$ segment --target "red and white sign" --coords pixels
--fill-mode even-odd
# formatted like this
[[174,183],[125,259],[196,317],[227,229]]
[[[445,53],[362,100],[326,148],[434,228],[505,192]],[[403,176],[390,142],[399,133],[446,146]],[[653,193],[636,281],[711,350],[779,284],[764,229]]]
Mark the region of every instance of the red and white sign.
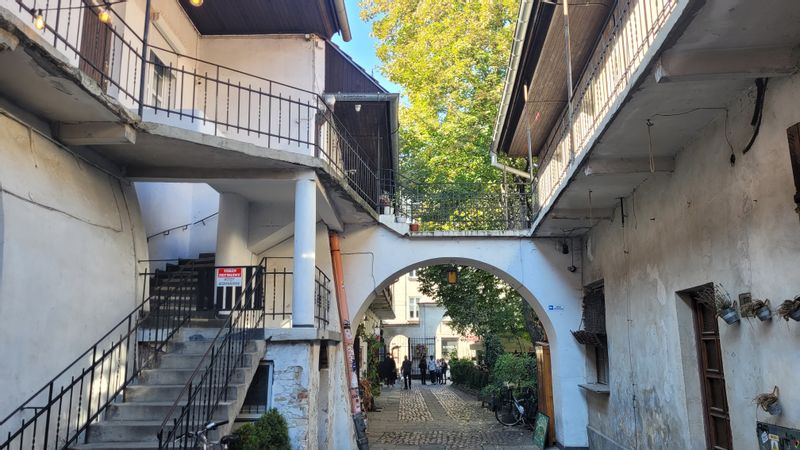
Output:
[[243,270],[240,266],[239,268],[216,268],[216,287],[241,287],[243,283]]

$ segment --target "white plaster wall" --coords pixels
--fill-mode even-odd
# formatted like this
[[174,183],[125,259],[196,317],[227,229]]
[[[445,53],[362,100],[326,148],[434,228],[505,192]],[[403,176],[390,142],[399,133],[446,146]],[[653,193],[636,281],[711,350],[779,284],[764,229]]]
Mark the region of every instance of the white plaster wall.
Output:
[[[775,304],[800,294],[797,264],[800,257],[800,227],[792,198],[794,191],[785,129],[800,121],[800,76],[770,80],[760,135],[747,155],[740,154],[752,131],[749,124],[754,98],[752,90],[731,102],[727,129],[738,158],[734,167],[729,164],[730,151],[724,137],[724,114],[678,154],[674,173],[647,180],[626,202],[627,225],[622,229],[618,210],[613,222],[595,227],[589,236],[583,283],[604,279],[609,346],[611,397],[590,399],[590,425],[625,447],[658,448],[669,442],[676,448],[704,448],[699,378],[690,310],[675,292],[714,281],[721,283],[734,299],[742,292],[751,292],[756,298],[768,298]],[[800,341],[800,326],[793,322],[762,323],[755,319],[732,326],[719,322],[734,448],[757,448],[755,426],[758,420],[795,428],[800,421],[800,390],[795,388],[800,365],[796,350]],[[774,384],[780,387],[783,415],[775,419],[757,411],[751,400],[759,393],[771,391]]]
[[267,359],[274,362],[274,370],[272,390],[272,405],[286,418],[292,447],[297,450],[312,450],[317,448],[317,432],[318,420],[316,407],[319,384],[318,360],[319,344],[312,345],[306,342],[280,342],[267,344]]
[[[420,239],[400,236],[381,225],[367,227],[349,227],[343,235],[342,246],[345,283],[351,312],[360,311],[352,317],[360,317],[369,305],[372,293],[386,286],[412,268],[433,264],[462,264],[484,269],[500,277],[520,292],[532,306],[542,321],[552,348],[552,356],[557,440],[566,446],[586,446],[586,399],[577,384],[585,382],[585,364],[584,349],[577,344],[569,331],[579,326],[581,309],[580,274],[572,274],[565,269],[570,264],[569,255],[561,255],[550,241],[509,238]],[[553,311],[548,310],[548,305],[554,305]]]
[[21,123],[0,115],[0,280],[0,382],[4,388],[0,400],[0,415],[4,416],[71,362],[141,302],[141,280],[138,274],[146,266],[137,264],[137,259],[147,259],[148,253],[137,198],[131,183],[106,173],[67,152]]
[[[194,223],[219,211],[219,194],[205,183],[180,183],[136,182],[135,186],[147,235],[151,259],[195,258],[201,253],[212,253],[216,251],[216,241],[218,217],[214,216],[203,223]],[[167,235],[157,234],[166,230],[191,223],[186,229],[173,230]]]

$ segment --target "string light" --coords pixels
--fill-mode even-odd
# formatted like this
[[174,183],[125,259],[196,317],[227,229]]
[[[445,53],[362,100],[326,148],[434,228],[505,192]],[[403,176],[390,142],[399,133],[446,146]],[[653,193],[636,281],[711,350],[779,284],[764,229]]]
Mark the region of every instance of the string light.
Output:
[[99,10],[98,15],[98,19],[103,23],[110,23],[111,19],[111,15],[108,9],[109,8],[104,7]]
[[37,30],[42,31],[44,30],[46,25],[44,17],[41,9],[38,9],[34,17],[34,25]]
[[189,2],[192,6],[197,7],[203,6],[204,0],[189,0]]

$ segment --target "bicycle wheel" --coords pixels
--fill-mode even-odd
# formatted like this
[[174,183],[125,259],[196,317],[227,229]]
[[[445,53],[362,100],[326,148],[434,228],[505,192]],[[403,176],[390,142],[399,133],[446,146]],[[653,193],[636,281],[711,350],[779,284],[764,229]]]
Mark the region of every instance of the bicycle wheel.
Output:
[[522,418],[513,400],[506,398],[501,401],[501,403],[497,405],[495,412],[495,417],[499,423],[505,426],[513,426],[519,423]]

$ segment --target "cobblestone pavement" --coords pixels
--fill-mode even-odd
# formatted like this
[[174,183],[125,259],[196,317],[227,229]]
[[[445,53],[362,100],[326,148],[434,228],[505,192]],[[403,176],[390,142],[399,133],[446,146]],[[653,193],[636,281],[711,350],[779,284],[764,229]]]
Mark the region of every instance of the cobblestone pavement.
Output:
[[368,435],[371,450],[440,450],[472,449],[515,450],[532,449],[532,431],[524,427],[505,428],[496,421],[492,412],[481,407],[481,403],[472,396],[448,385],[421,385],[417,383],[413,385],[411,390],[403,390],[400,385],[393,388],[384,388],[375,403],[381,411],[368,413]]

